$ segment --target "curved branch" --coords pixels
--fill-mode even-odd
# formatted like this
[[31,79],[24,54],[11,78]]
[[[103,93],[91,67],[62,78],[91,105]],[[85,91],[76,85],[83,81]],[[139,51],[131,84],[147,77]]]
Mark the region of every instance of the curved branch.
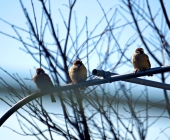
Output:
[[[70,84],[62,86],[56,87],[46,90],[34,93],[24,98],[10,108],[0,119],[0,126],[16,111],[24,105],[33,100],[39,97],[41,97],[50,93],[66,91],[67,90],[71,90],[83,87],[98,85],[102,84],[107,83],[115,82],[116,81],[129,79],[142,76],[145,76],[152,73],[153,74],[168,72],[170,71],[170,66],[165,67],[164,65],[164,67],[160,67],[154,68],[147,70],[144,72],[142,71],[135,74],[133,73],[121,75],[110,77],[106,77],[103,79],[99,79],[91,80],[83,82],[79,83],[81,84],[76,84],[72,85]],[[108,72],[102,71],[105,77]],[[165,85],[168,85],[167,88],[168,89],[170,90],[170,86],[167,84]],[[162,84],[158,82],[157,82],[157,84]],[[108,74],[111,75],[112,73]],[[0,99],[2,100],[1,97]],[[144,82],[143,84],[145,84]]]

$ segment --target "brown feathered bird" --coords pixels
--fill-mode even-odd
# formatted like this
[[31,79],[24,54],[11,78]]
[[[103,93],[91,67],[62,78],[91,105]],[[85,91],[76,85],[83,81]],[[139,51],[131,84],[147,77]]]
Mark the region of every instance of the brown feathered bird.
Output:
[[69,75],[72,82],[72,83],[76,84],[74,83],[78,83],[86,80],[87,76],[87,70],[83,63],[81,62],[83,61],[77,60],[76,60],[72,66],[69,71]]
[[[135,51],[134,55],[132,57],[132,63],[134,67],[135,71],[134,70],[135,73],[141,70],[151,69],[149,68],[151,68],[151,64],[150,63],[149,58],[144,52],[143,48],[137,48]],[[154,76],[151,74],[147,75],[150,76]]]
[[[38,68],[37,67],[36,72],[32,79],[36,85],[38,89],[42,90],[46,90],[46,89],[54,87],[53,86],[53,84],[50,78],[45,72],[42,68]],[[51,100],[52,102],[56,102],[55,98],[53,94],[54,93],[50,93]]]

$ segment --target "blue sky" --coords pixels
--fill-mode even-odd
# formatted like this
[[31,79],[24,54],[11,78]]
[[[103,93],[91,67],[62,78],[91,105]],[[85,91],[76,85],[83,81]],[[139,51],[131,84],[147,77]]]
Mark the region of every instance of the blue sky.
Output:
[[[34,74],[36,66],[37,68],[40,65],[34,61],[30,55],[22,51],[20,48],[23,48],[21,43],[15,40],[4,35],[0,34],[0,56],[1,60],[0,62],[0,66],[6,70],[11,73],[18,73],[23,78],[31,78],[30,71]],[[101,9],[98,4],[95,0],[88,0],[84,1],[82,0],[78,0],[75,7],[76,14],[78,26],[79,30],[80,30],[84,23],[87,15],[88,21],[89,31],[93,29],[100,19],[103,14]],[[0,0],[0,7],[1,11],[0,14],[0,18],[1,18],[15,25],[23,28],[27,28],[26,21],[25,17],[18,1],[8,0]],[[61,31],[66,31],[60,14],[59,13],[59,8],[66,18],[68,14],[68,8],[62,4],[67,4],[67,0],[57,0],[59,1],[52,0],[51,4],[52,6],[52,16],[57,24],[60,30],[60,39],[64,38],[65,34]],[[30,137],[24,137],[17,134],[6,128],[2,127],[0,129],[0,138],[3,134],[3,138],[7,140],[13,139],[14,140],[22,139],[26,140],[31,138]],[[108,17],[112,16],[116,8],[120,6],[119,0],[108,0],[106,3],[106,0],[102,0],[100,1],[106,12],[111,8],[112,9]],[[121,46],[125,45],[129,37],[129,34],[135,33],[131,27],[126,27],[124,33],[121,37],[119,41]],[[10,34],[10,35],[15,36],[14,32],[9,25],[5,24],[4,22],[0,21],[0,31]],[[9,126],[12,124],[17,129],[19,128],[18,124],[15,118],[15,114],[6,121],[4,125]],[[134,68],[130,66],[131,64],[129,63],[129,66],[121,67],[118,71],[119,73],[132,72]],[[140,43],[137,41],[127,52],[130,59],[133,53],[133,52],[137,46],[140,46]],[[40,2],[35,2],[37,17],[39,18],[41,14],[41,8],[38,3]],[[99,62],[95,60],[95,55],[92,61],[90,63],[91,69],[96,68]],[[0,110],[0,117],[9,107],[5,105],[0,101],[0,106],[4,108]],[[154,0],[151,0],[152,4],[156,6],[151,10],[156,11],[158,8],[158,2]],[[118,25],[122,25],[124,21],[119,15],[115,21],[118,21]],[[24,1],[24,5],[30,10],[31,5],[29,1]],[[96,34],[101,32],[101,28],[106,24],[103,22],[96,31]],[[75,34],[74,30],[76,30],[73,23],[71,31],[73,35]],[[84,41],[83,34],[82,37],[79,41],[80,46],[83,41]],[[35,85],[29,80],[29,85],[35,88]],[[152,67],[157,66],[151,58]],[[152,131],[158,131],[160,130],[154,127]],[[144,33],[149,37],[151,33],[149,32]],[[5,77],[4,73],[0,72],[1,77]],[[52,43],[52,39],[47,37],[48,41]],[[156,76],[151,80],[159,80]],[[169,1],[165,0],[166,6],[168,6],[168,2]],[[27,38],[28,36],[23,33],[23,37]],[[153,89],[158,92],[161,90]],[[128,15],[123,15],[128,18]],[[114,60],[115,59],[119,56],[115,56]],[[170,64],[167,61],[166,64]],[[31,12],[28,13],[31,15]],[[147,77],[145,78],[151,79]],[[36,138],[31,139],[33,140]],[[167,12],[170,13],[170,11]]]

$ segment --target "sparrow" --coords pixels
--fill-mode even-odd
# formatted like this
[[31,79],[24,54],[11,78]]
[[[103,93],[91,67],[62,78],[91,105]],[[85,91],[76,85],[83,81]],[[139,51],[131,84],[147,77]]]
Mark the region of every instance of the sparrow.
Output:
[[78,60],[77,59],[71,67],[69,71],[69,75],[72,82],[74,84],[81,82],[85,80],[86,80],[87,76],[87,70],[83,63],[81,62],[83,61]]
[[[42,90],[46,89],[54,87],[53,86],[53,84],[49,76],[45,72],[42,68],[38,68],[37,67],[36,72],[32,79],[36,85],[38,89]],[[51,100],[52,102],[56,102],[55,98],[53,94],[54,93],[50,93]]]
[[[134,55],[132,57],[132,63],[134,67],[135,71],[133,72],[136,73],[141,70],[151,69],[149,68],[151,68],[151,64],[150,63],[149,58],[144,52],[143,48],[137,48],[135,51]],[[151,74],[147,75],[150,76],[154,76]]]

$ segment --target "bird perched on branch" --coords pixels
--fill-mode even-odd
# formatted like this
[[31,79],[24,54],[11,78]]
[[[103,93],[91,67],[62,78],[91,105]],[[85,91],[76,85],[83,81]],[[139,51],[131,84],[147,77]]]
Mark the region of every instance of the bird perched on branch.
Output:
[[[42,68],[38,68],[37,67],[36,72],[32,79],[36,85],[38,89],[43,90],[50,88],[54,87],[53,86],[53,84],[50,78],[45,72]],[[51,100],[52,102],[56,102],[55,98],[53,94],[54,93],[50,93]]]
[[72,83],[76,84],[74,83],[79,83],[86,80],[87,76],[87,70],[83,63],[81,62],[83,61],[77,60],[76,60],[72,66],[69,71],[69,75],[72,82]]
[[[135,71],[133,72],[135,73],[141,70],[151,69],[149,68],[151,68],[151,64],[150,63],[149,58],[144,52],[143,48],[137,48],[135,51],[134,55],[132,57],[132,63],[134,67]],[[150,76],[154,76],[151,74],[147,75]]]

